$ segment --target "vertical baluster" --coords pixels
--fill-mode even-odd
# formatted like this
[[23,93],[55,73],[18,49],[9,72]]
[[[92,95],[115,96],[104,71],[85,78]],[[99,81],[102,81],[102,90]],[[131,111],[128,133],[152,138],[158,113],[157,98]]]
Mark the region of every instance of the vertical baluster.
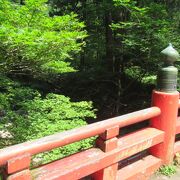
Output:
[[17,157],[11,159],[7,162],[6,169],[8,178],[6,179],[11,180],[29,180],[31,179],[30,170],[29,170],[31,158],[29,154],[24,154],[26,155],[21,155]]
[[[103,151],[105,152],[105,153],[113,150],[117,148],[117,137],[119,134],[119,127],[117,126],[113,127],[108,129],[102,134],[97,138],[96,145],[98,147]],[[115,163],[110,166],[103,169],[93,174],[92,177],[95,180],[115,180],[117,175],[118,165],[118,163]]]

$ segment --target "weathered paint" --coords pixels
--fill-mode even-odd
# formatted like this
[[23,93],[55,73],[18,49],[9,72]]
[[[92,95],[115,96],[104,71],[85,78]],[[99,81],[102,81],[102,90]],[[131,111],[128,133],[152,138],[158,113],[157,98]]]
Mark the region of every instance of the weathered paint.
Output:
[[[94,167],[94,164],[99,161],[99,157],[103,156],[104,152],[97,148],[93,148],[86,150],[76,154],[66,157],[61,160],[56,161],[49,164],[33,170],[31,172],[32,178],[38,180],[49,180],[64,179],[69,179],[67,178],[71,179],[69,180],[78,179],[78,177],[83,177],[87,175],[91,174],[91,170],[93,167],[94,172],[96,171],[96,167]],[[88,167],[86,168],[82,169],[84,168],[82,167]]]
[[59,147],[90,137],[104,133],[106,130],[115,126],[123,127],[126,126],[139,122],[143,121],[150,118],[158,116],[161,112],[159,108],[157,107],[152,107],[143,110],[131,113],[121,116],[114,118],[113,118],[96,123],[92,124],[82,127],[68,131],[67,131],[49,136],[44,137],[37,140],[31,141],[5,148],[1,150],[0,151],[0,166],[6,164],[8,160],[20,155],[28,153],[28,154],[33,155]]
[[121,160],[126,158],[157,144],[163,142],[164,138],[164,132],[153,128],[146,128],[133,133],[132,133],[123,137],[118,139],[118,147],[114,150],[110,151],[106,153],[98,149],[94,148],[77,154],[63,159],[49,164],[39,168],[32,170],[32,178],[39,180],[53,180],[57,179],[66,180],[68,179],[75,180],[79,179],[93,173],[97,172],[97,171],[110,166],[120,161]]
[[167,164],[171,164],[173,160],[174,150],[174,146],[176,131],[177,116],[178,112],[179,96],[179,92],[170,93],[166,93],[157,91],[154,91],[152,97],[152,105],[155,106],[159,107],[161,110],[161,115],[157,117],[151,119],[151,126],[161,130],[165,132],[165,138],[163,142],[163,143],[151,148],[150,150],[151,154],[163,160],[163,163],[169,165]]
[[31,159],[30,155],[28,154],[24,154],[26,155],[22,155],[9,160],[8,159],[7,166],[7,173],[10,174],[11,174],[24,169],[28,169],[30,165]]
[[8,180],[31,180],[31,178],[30,171],[28,170],[24,170],[22,171],[9,176],[7,179]]
[[150,155],[146,157],[131,164],[123,168],[118,171],[117,178],[116,180],[144,180],[149,179],[150,176],[161,166],[162,162],[159,158],[154,157]]

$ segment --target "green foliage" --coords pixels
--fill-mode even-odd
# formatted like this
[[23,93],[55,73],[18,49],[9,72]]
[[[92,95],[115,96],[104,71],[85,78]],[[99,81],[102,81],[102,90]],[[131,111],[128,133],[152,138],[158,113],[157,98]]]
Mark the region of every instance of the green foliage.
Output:
[[147,84],[151,85],[152,84],[156,85],[156,78],[158,78],[154,75],[148,75],[144,77],[143,77],[141,81],[143,84]]
[[[118,36],[122,41],[124,49],[124,53],[127,53],[132,55],[136,58],[142,58],[146,60],[147,61],[151,61],[156,58],[162,48],[168,44],[168,42],[173,41],[170,39],[171,25],[171,21],[168,16],[168,14],[164,6],[160,4],[155,3],[147,4],[149,5],[142,7],[138,7],[140,6],[136,5],[136,1],[131,1],[131,3],[129,3],[124,7],[126,11],[129,11],[129,17],[127,21],[124,21],[112,24],[112,29],[115,31],[119,31],[117,30],[121,29],[126,33],[118,33]],[[121,4],[117,3],[115,4],[121,7]],[[140,56],[137,55],[138,50]]]
[[[0,144],[0,148],[13,144],[35,139],[81,126],[86,124],[85,118],[95,118],[94,110],[92,108],[92,103],[83,101],[79,102],[71,102],[70,98],[60,95],[51,93],[47,94],[43,93],[42,94],[38,91],[11,80],[6,77],[6,75],[16,76],[20,75],[42,79],[48,81],[61,73],[75,72],[76,70],[72,67],[72,63],[75,59],[85,44],[84,39],[87,35],[84,23],[79,21],[77,15],[73,13],[66,14],[61,16],[49,16],[50,8],[45,0],[25,0],[23,4],[7,0],[0,0],[0,68],[2,75],[0,79],[0,130],[2,137]],[[44,162],[68,155],[82,149],[90,147],[92,144],[93,138],[79,142],[54,150],[50,153],[44,153],[37,156],[41,156],[41,160]]]
[[120,62],[124,67],[125,74],[129,76],[133,79],[138,79],[141,83],[146,84],[155,84],[156,77],[159,66],[161,63],[160,54],[161,50],[167,46],[169,42],[172,42],[178,50],[179,44],[177,36],[178,29],[174,23],[172,24],[172,17],[177,17],[172,13],[169,12],[166,3],[157,3],[153,1],[143,2],[138,2],[134,0],[114,0],[115,5],[119,12],[121,11],[126,18],[119,18],[119,21],[115,21],[110,25],[116,37],[116,41],[118,41],[122,45],[115,49],[116,54],[120,54],[125,58]]
[[[132,0],[115,0],[111,1],[107,0],[90,0],[86,1],[82,0],[70,0],[66,1],[62,0],[26,0],[20,5],[19,1],[0,0],[0,71],[4,74],[21,79],[27,76],[26,83],[31,77],[54,83],[48,92],[64,92],[78,101],[81,97],[84,100],[89,99],[97,102],[96,106],[103,115],[103,118],[123,113],[123,107],[125,111],[132,110],[128,103],[132,96],[138,99],[137,94],[146,93],[140,85],[144,85],[155,84],[155,76],[160,63],[160,51],[167,46],[168,42],[172,42],[176,49],[180,52],[179,23],[180,25],[179,1],[175,0],[173,4],[166,0],[155,1],[151,0],[138,1]],[[91,103],[83,102],[72,102],[66,96],[42,92],[26,87],[21,84],[2,77],[0,80],[0,128],[8,131],[13,138],[3,139],[1,147],[6,145],[13,144],[63,131],[86,124],[84,119],[94,117]],[[93,140],[89,139],[88,140],[76,143],[69,146],[53,150],[51,154],[45,153],[37,156],[46,160],[67,155],[84,148],[89,147]],[[69,72],[73,72],[71,76],[67,76]],[[81,23],[78,19],[85,21]],[[84,72],[77,73],[79,70]],[[176,65],[179,69],[180,65]]]
[[168,165],[166,166],[162,166],[159,170],[160,173],[166,176],[170,176],[176,173],[176,166],[172,165]]
[[142,8],[140,8],[136,6],[135,7],[136,1],[132,0],[113,0],[115,6],[118,7],[123,7],[128,9],[129,11],[133,9],[138,11],[142,11]]
[[83,40],[87,35],[83,28],[85,27],[83,22],[79,22],[76,15],[72,13],[68,15],[60,16],[49,16],[49,8],[46,4],[47,0],[26,0],[25,5],[21,5],[11,2],[7,0],[0,0],[1,7],[0,10],[0,43],[0,53],[1,71],[12,74],[29,74],[35,77],[40,77],[47,73],[53,74],[60,73],[71,72],[75,70],[70,65],[70,61],[74,58],[74,55],[80,52],[81,48],[84,44]]
[[[83,74],[76,73],[78,84],[74,85],[74,91],[67,94],[74,97],[74,94],[81,96],[83,91],[84,99],[89,98],[96,102],[103,118],[106,113],[115,115],[123,113],[124,109],[129,109],[119,104],[128,104],[131,110],[137,110],[138,107],[135,108],[128,103],[129,99],[132,99],[132,88],[140,86],[138,90],[134,91],[135,100],[138,96],[139,90],[143,93],[148,93],[144,97],[151,92],[151,88],[154,88],[155,80],[160,63],[160,51],[166,47],[170,41],[172,42],[175,48],[179,51],[180,43],[179,32],[180,16],[179,9],[180,1],[176,0],[172,3],[166,0],[164,1],[145,0],[141,1],[133,0],[115,0],[111,1],[107,0],[87,0],[89,1],[79,0],[75,1],[71,0],[66,1],[60,0],[48,0],[52,8],[51,14],[61,15],[65,13],[76,12],[86,25],[86,29],[89,35],[86,39],[86,45],[79,59],[80,63],[80,70]],[[151,84],[150,86],[146,86],[146,91],[141,87],[140,83],[148,85]],[[68,85],[64,88],[64,92],[68,92]],[[110,102],[109,105],[104,106],[107,102],[107,98]],[[92,88],[89,94],[89,83]],[[99,76],[101,76],[101,80],[99,82]],[[126,95],[122,93],[126,91]],[[88,76],[88,78],[81,78]],[[142,97],[142,103],[144,100]],[[93,84],[95,88],[91,85]]]
[[130,67],[125,70],[126,75],[130,77],[135,79],[139,79],[142,73],[143,69],[142,69],[138,66],[132,66],[134,67]]
[[[85,117],[94,117],[94,113],[90,111],[91,107],[91,104],[86,102],[75,102],[77,103],[70,102],[70,99],[61,95],[49,94],[44,98],[42,99],[40,95],[35,97],[33,100],[26,102],[22,103],[22,107],[21,110],[25,112],[25,117],[19,116],[15,121],[14,119],[13,125],[11,131],[19,140],[24,141],[31,139],[34,139],[42,137],[57,132],[59,132],[71,129],[80,126],[85,125]],[[27,116],[27,120],[23,123],[20,122]],[[23,129],[25,128],[23,127],[29,127],[27,128]],[[15,126],[17,128],[13,128]]]
[[[0,88],[7,87],[4,89],[4,93],[0,93],[1,106],[0,107],[0,131],[8,132],[7,137],[1,140],[1,148],[7,145],[21,143],[25,141],[31,140],[39,138],[59,132],[61,132],[85,125],[86,125],[85,118],[95,118],[94,110],[92,110],[92,103],[83,101],[79,102],[71,102],[70,99],[64,96],[50,93],[43,97],[39,92],[34,90],[27,87],[23,87],[18,83],[14,83],[6,78],[1,78],[0,84],[3,84]],[[93,142],[93,138],[92,138],[63,147],[62,148],[53,150],[50,154],[46,153],[39,155],[42,161],[44,162],[65,156],[73,153],[79,150],[87,148],[91,146]]]

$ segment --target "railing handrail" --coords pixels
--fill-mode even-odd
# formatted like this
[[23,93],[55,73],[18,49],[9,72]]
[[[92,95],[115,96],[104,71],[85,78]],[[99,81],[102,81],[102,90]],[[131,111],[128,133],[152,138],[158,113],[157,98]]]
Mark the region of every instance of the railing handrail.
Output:
[[78,128],[63,132],[48,136],[35,140],[19,144],[5,148],[0,150],[0,166],[5,164],[8,160],[12,158],[26,153],[32,155],[47,151],[56,148],[79,141],[83,139],[84,139],[98,135],[102,133],[107,129],[115,126],[119,126],[119,128],[120,128],[139,122],[155,117],[161,114],[161,112],[160,108],[156,107],[153,107],[149,108],[131,113],[113,118],[112,118],[99,122],[88,125]]

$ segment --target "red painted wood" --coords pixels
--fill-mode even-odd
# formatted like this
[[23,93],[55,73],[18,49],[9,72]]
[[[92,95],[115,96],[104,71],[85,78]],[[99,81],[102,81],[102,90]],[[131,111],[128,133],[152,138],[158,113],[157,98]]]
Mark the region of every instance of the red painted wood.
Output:
[[137,161],[147,156],[148,155],[149,155],[146,149],[145,151],[138,153],[132,156],[120,161],[119,163],[118,161],[118,166],[120,170],[122,168]]
[[176,130],[176,134],[179,134],[180,132],[180,117],[177,118]]
[[11,175],[6,179],[8,180],[31,180],[31,178],[32,180],[31,175],[29,170],[25,170],[20,172],[19,172],[15,174]]
[[105,153],[99,149],[97,148],[91,148],[93,149],[86,150],[82,152],[78,153],[62,159],[43,166],[38,168],[31,171],[32,177],[37,180],[55,180],[59,178],[60,179],[65,180],[69,178],[71,180],[78,179],[85,176],[90,174],[98,170],[96,166],[96,164],[101,156],[102,158]]
[[[108,152],[116,149],[118,145],[118,140],[116,136],[120,135],[119,134],[119,127],[117,126],[110,128],[105,131],[106,132],[102,134],[97,138],[96,142],[96,146],[100,148],[103,152]],[[105,168],[101,170],[96,172],[92,175],[92,179],[95,180],[104,180],[115,179],[117,175],[118,165],[118,163],[114,163],[116,164],[110,165],[111,166]],[[110,138],[112,139],[109,139]]]
[[92,175],[92,180],[116,180],[118,169],[118,163],[116,163],[108,167],[103,169],[104,170],[99,171]]
[[105,140],[106,140],[110,139],[119,135],[119,126],[116,126],[109,128],[102,134],[100,134],[100,137]]
[[161,130],[165,132],[165,138],[163,143],[154,147],[150,149],[150,151],[152,154],[153,155],[161,159],[162,159],[164,164],[171,164],[173,160],[174,154],[174,146],[176,131],[177,116],[178,112],[179,96],[179,92],[170,93],[166,93],[162,92],[154,91],[152,97],[152,105],[155,106],[159,107],[161,110],[161,115],[157,117],[151,119],[151,126]]
[[162,165],[162,161],[159,159],[150,155],[146,157],[127,166],[123,168],[118,171],[117,178],[116,180],[144,180],[149,179],[150,176]]
[[116,137],[108,140],[106,141],[105,142],[102,138],[98,137],[100,138],[97,138],[96,143],[97,147],[101,149],[102,151],[107,152],[111,151],[117,148],[118,140]]
[[175,142],[174,147],[174,154],[179,153],[180,153],[180,141],[176,141],[178,142]]
[[26,155],[19,156],[12,159],[8,160],[7,167],[7,173],[10,174],[11,174],[24,169],[28,169],[30,165],[31,158],[29,154],[24,154]]
[[146,109],[128,114],[114,118],[113,118],[96,123],[92,124],[65,132],[59,133],[32,141],[27,142],[9,147],[0,150],[0,166],[5,165],[8,160],[14,157],[18,156],[22,154],[28,153],[31,155],[37,154],[46,151],[62,146],[81,140],[90,137],[104,133],[106,129],[111,128],[115,126],[123,127],[132,124],[143,121],[150,118],[157,116],[161,113],[159,108],[157,107],[153,107]]
[[154,128],[146,128],[133,133],[132,133],[123,137],[118,140],[118,147],[114,150],[105,153],[99,149],[95,148],[79,153],[55,162],[49,164],[36,169],[32,171],[32,177],[38,180],[53,180],[58,179],[65,180],[69,179],[72,180],[79,179],[116,163],[123,159],[133,155],[159,143],[161,143],[164,139],[164,132],[161,131]]

